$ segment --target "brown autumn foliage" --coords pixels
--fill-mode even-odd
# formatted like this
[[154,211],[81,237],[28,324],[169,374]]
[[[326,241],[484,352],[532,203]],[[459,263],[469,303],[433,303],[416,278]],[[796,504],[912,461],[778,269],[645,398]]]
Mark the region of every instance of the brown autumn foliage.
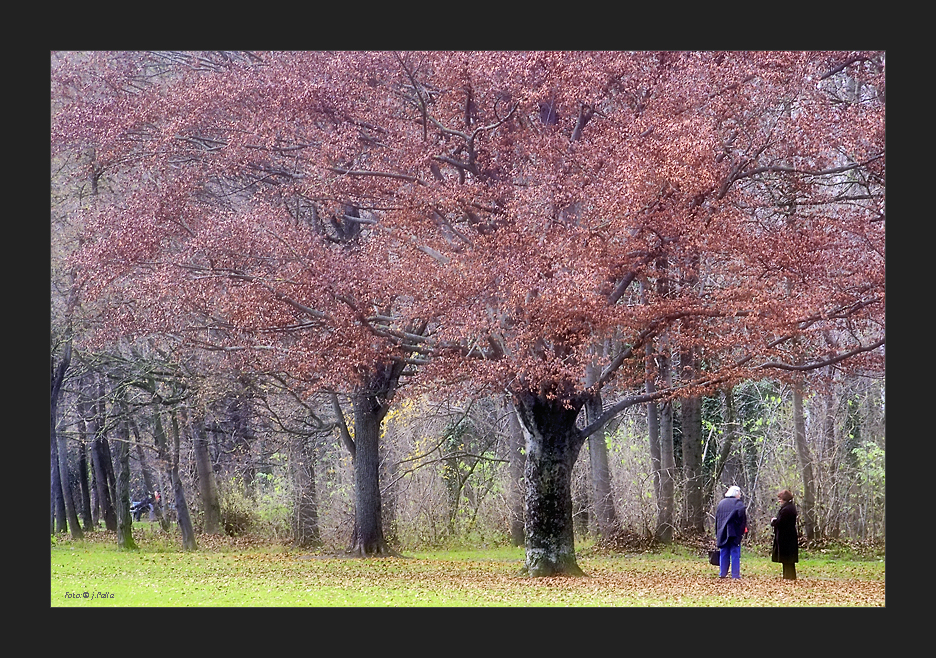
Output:
[[[87,175],[108,181],[117,192],[87,207],[84,242],[73,263],[87,312],[102,303],[102,336],[171,337],[174,345],[210,349],[232,367],[288,372],[318,391],[365,380],[376,364],[398,362],[414,390],[464,385],[511,391],[529,433],[527,481],[543,483],[526,494],[536,548],[557,571],[573,570],[568,483],[570,466],[588,434],[627,406],[645,401],[646,352],[693,351],[702,365],[690,378],[657,385],[657,397],[700,394],[745,379],[812,371],[824,364],[860,370],[884,368],[884,56],[881,52],[444,52],[102,53],[53,55],[53,97],[69,99],[53,118],[52,149],[85,158]],[[577,412],[604,386],[615,391],[615,401],[589,429],[576,427]],[[599,372],[586,387],[586,368]]]

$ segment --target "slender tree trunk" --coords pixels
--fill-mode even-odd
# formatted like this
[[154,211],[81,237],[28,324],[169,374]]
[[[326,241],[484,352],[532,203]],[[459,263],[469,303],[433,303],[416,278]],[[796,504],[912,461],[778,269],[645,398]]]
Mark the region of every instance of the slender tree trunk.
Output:
[[525,541],[524,522],[523,476],[525,465],[525,459],[524,450],[525,440],[522,427],[515,409],[509,398],[505,398],[505,408],[508,424],[508,476],[509,480],[507,501],[508,505],[508,522],[511,544],[515,546],[523,546]]
[[167,474],[176,510],[176,515],[182,535],[182,544],[184,550],[197,550],[197,544],[189,513],[184,491],[178,471],[179,430],[177,419],[173,416],[172,421],[174,432],[174,448],[170,449],[168,439],[162,422],[160,413],[156,412],[153,416],[154,439],[157,447],[160,461]]
[[[653,401],[646,404],[649,447],[655,499],[659,505],[661,498],[661,483],[660,479],[661,465],[661,453],[659,405]],[[645,378],[645,392],[652,395],[656,390],[655,380],[656,374],[656,368],[653,364],[653,348],[651,342],[648,342],[646,347],[647,363],[647,372]]]
[[51,528],[52,534],[63,533],[68,532],[67,520],[64,496],[61,483],[61,475],[59,467],[59,462],[57,440],[54,430],[54,419],[53,422],[53,432],[51,436],[50,450],[51,464],[51,507],[52,511],[51,520]]
[[178,521],[182,536],[182,545],[184,550],[198,550],[197,543],[183,484],[179,472],[179,464],[181,432],[177,415],[173,415],[172,419],[173,435],[173,449],[171,459],[171,467],[170,476],[173,488],[173,494],[175,502]]
[[704,533],[705,510],[703,506],[704,494],[704,484],[702,458],[702,451],[703,445],[701,422],[701,411],[702,399],[696,396],[683,399],[680,403],[682,416],[682,427],[683,471],[684,475],[687,519],[687,530],[698,533]]
[[290,460],[290,467],[293,473],[293,480],[296,493],[295,506],[295,512],[293,516],[293,526],[294,544],[303,547],[316,547],[322,544],[318,520],[318,513],[315,474],[315,441],[309,437],[297,437],[293,442],[293,455]]
[[[703,506],[703,493],[704,481],[702,471],[702,440],[701,414],[702,400],[698,395],[680,400],[682,437],[683,470],[686,506],[686,527],[690,532],[703,533],[705,517]],[[690,347],[681,353],[682,377],[683,381],[691,381],[696,372],[693,351]]]
[[531,576],[584,575],[575,558],[571,475],[575,460],[584,442],[584,438],[576,426],[576,419],[584,401],[580,400],[568,404],[570,400],[554,399],[529,392],[520,392],[515,397],[515,404],[526,432],[525,497],[526,571]]
[[83,468],[88,487],[90,528],[97,528],[101,518],[101,505],[97,488],[97,480],[94,469],[93,436],[89,434],[86,419],[88,406],[78,402],[78,419],[77,424],[79,435],[79,439],[82,445],[82,459],[84,463]]
[[53,373],[51,385],[51,437],[52,445],[57,452],[57,462],[59,474],[59,486],[64,504],[65,517],[72,537],[78,540],[84,536],[79,523],[75,506],[68,464],[67,444],[64,438],[59,436],[57,429],[58,415],[57,410],[65,375],[70,364],[71,352],[71,345],[67,344],[62,360]]
[[110,444],[107,437],[108,419],[106,404],[106,384],[103,375],[96,376],[97,393],[94,405],[96,422],[96,435],[100,434],[101,446],[101,456],[110,496],[111,506],[115,505],[117,488],[116,481],[116,473]]
[[[682,439],[682,464],[686,511],[685,528],[691,532],[704,533],[704,527],[702,457],[703,444],[701,423],[702,399],[696,395],[680,400]],[[683,262],[679,286],[686,291],[697,290],[699,259],[698,254],[690,254]],[[690,345],[683,346],[680,352],[680,381],[688,383],[695,379],[697,371],[696,350]],[[691,320],[684,320],[688,333],[692,333]]]
[[137,424],[130,419],[130,424],[136,443],[137,458],[140,464],[141,473],[144,481],[145,495],[153,499],[153,510],[149,518],[150,522],[155,519],[159,523],[161,528],[165,531],[169,530],[170,524],[166,518],[161,504],[156,499],[156,494],[163,488],[157,484],[156,477],[149,465],[141,440]]
[[203,533],[208,534],[222,534],[220,504],[217,483],[209,452],[205,429],[204,420],[200,417],[196,417],[190,424],[190,430],[192,434],[198,479],[198,488],[204,514],[203,524],[204,522]]
[[116,484],[112,475],[113,468],[108,444],[104,432],[104,409],[95,401],[102,394],[95,382],[93,373],[88,373],[81,381],[81,399],[78,405],[78,410],[84,421],[87,434],[91,439],[90,446],[94,491],[96,498],[95,504],[98,508],[108,531],[117,531],[117,519],[114,506]]
[[[732,387],[723,391],[722,402],[723,425],[724,431],[718,453],[714,476],[712,482],[712,496],[713,500],[717,499],[715,494],[719,488],[719,484],[737,435],[738,426],[734,396]],[[730,483],[722,483],[728,487]]]
[[91,445],[92,466],[94,471],[94,481],[97,493],[97,498],[105,524],[105,528],[110,531],[117,531],[117,518],[113,503],[114,495],[109,485],[109,479],[107,473],[107,466],[110,462],[109,448],[104,437],[97,430],[96,421],[92,428],[96,434]]
[[837,399],[833,390],[828,390],[825,399],[826,403],[824,423],[824,449],[827,454],[825,461],[827,465],[825,472],[828,483],[826,487],[826,497],[828,504],[823,532],[827,536],[838,540],[840,533],[841,510],[846,507],[839,501],[841,488],[839,475],[840,455],[835,429],[837,413]]
[[660,477],[660,490],[659,513],[657,527],[655,534],[656,539],[665,544],[673,542],[675,517],[675,473],[676,469],[673,439],[673,411],[671,401],[666,401],[660,407],[661,462]]
[[[588,437],[589,470],[592,502],[597,524],[599,543],[612,545],[621,533],[621,526],[616,513],[612,496],[611,482],[607,448],[607,434],[604,427]],[[599,418],[603,410],[600,392],[588,398],[585,405],[586,417],[586,424],[590,424]]]
[[79,471],[79,479],[81,502],[81,512],[83,524],[86,531],[91,531],[94,527],[91,508],[90,486],[88,470],[87,448],[84,441],[80,441],[80,448],[78,465]]
[[[388,456],[388,441],[378,441],[378,486],[380,486],[381,508],[381,521],[385,540],[390,546],[397,541],[397,507],[398,503],[397,468],[396,461]],[[381,430],[379,424],[378,431],[379,436]]]
[[811,459],[806,439],[805,422],[803,410],[803,384],[801,379],[797,379],[793,386],[793,409],[794,435],[797,459],[803,478],[804,493],[800,509],[803,530],[808,541],[813,541],[815,537],[815,521],[814,517],[815,499],[815,484]]
[[132,524],[130,496],[130,454],[129,433],[126,416],[127,412],[124,404],[118,404],[118,410],[122,417],[118,420],[117,425],[119,436],[116,444],[117,462],[116,485],[117,541],[119,547],[126,549],[137,549],[132,534]]
[[[666,401],[659,405],[660,409],[660,491],[658,523],[655,533],[655,539],[665,544],[673,542],[675,517],[675,474],[676,470],[673,437],[673,410],[671,401]],[[669,358],[665,340],[657,357],[661,381],[665,389],[671,387],[672,379]]]

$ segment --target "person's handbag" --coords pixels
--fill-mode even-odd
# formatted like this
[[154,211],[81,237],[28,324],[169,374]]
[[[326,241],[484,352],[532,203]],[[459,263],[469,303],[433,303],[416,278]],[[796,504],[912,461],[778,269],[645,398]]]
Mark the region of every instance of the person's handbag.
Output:
[[720,550],[716,549],[708,552],[709,561],[711,565],[720,566]]

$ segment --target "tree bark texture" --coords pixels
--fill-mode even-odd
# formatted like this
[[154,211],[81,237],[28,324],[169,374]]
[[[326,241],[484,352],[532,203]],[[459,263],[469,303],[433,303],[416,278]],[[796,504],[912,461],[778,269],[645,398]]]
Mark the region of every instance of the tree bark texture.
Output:
[[61,474],[59,468],[59,463],[57,440],[54,430],[51,436],[50,448],[51,466],[51,507],[52,511],[51,520],[51,530],[53,534],[68,532],[67,516],[66,513],[64,496],[61,484]]
[[729,388],[723,392],[722,401],[722,413],[723,417],[722,424],[724,431],[721,442],[719,446],[715,471],[712,481],[712,500],[718,500],[718,490],[731,485],[731,482],[723,482],[722,477],[737,435],[738,425],[737,414],[733,389]]
[[57,452],[57,463],[59,474],[59,484],[64,504],[65,517],[72,538],[79,539],[83,537],[83,533],[80,527],[72,489],[68,465],[68,454],[66,440],[57,433],[57,408],[65,375],[70,363],[71,349],[68,345],[62,360],[53,373],[51,388],[51,434],[52,444]]
[[812,462],[806,439],[805,422],[803,407],[803,381],[799,379],[794,383],[792,396],[793,406],[794,436],[797,458],[803,478],[803,488],[804,492],[800,509],[803,530],[809,542],[815,539],[815,482],[813,473]]
[[[91,444],[92,466],[94,473],[94,483],[97,491],[98,499],[106,529],[110,531],[117,531],[117,518],[114,506],[115,493],[110,485],[111,478],[108,477],[108,467],[111,463],[108,443],[102,435],[96,435]],[[95,432],[98,430],[95,425]]]
[[94,527],[91,504],[90,487],[88,472],[87,448],[82,441],[80,445],[78,464],[79,474],[79,481],[81,500],[81,512],[83,524],[86,531],[91,531]]
[[584,575],[575,558],[574,533],[572,507],[572,469],[584,439],[575,422],[584,400],[571,403],[528,392],[517,394],[515,403],[526,434],[525,497],[526,571],[531,576]]
[[315,476],[315,444],[313,439],[309,437],[298,437],[293,443],[293,454],[290,462],[296,494],[295,503],[295,512],[293,516],[293,526],[294,544],[303,547],[316,547],[322,544],[318,520],[318,512]]
[[354,436],[352,441],[344,422],[344,416],[337,402],[337,396],[332,396],[332,402],[336,412],[343,439],[353,456],[355,489],[355,524],[349,553],[361,556],[394,556],[398,554],[387,545],[383,527],[380,482],[380,456],[379,445],[381,424],[387,413],[406,363],[402,360],[376,363],[366,379],[352,395],[354,426]]
[[[682,465],[686,511],[685,527],[689,532],[704,533],[705,513],[703,507],[703,496],[702,453],[702,399],[696,395],[680,400],[682,440]],[[682,382],[690,382],[695,379],[697,372],[697,352],[692,345],[682,345],[680,351],[680,378]],[[691,253],[685,260],[681,271],[680,286],[683,290],[695,291],[698,280],[699,256]],[[691,326],[687,326],[687,333],[691,333]],[[691,321],[682,321],[691,325]]]
[[190,428],[192,435],[198,480],[198,489],[202,505],[203,515],[203,533],[208,534],[222,534],[221,514],[218,489],[216,479],[209,452],[204,420],[197,416],[190,424]]
[[125,416],[118,421],[117,426],[120,435],[116,443],[117,466],[116,481],[117,542],[119,547],[126,549],[137,549],[136,545],[132,535],[132,522],[130,496],[130,456],[129,432],[126,417],[126,409],[120,409],[121,414]]
[[380,487],[379,486],[379,440],[380,424],[383,417],[381,403],[372,395],[364,393],[355,395],[353,399],[355,452],[354,459],[355,505],[355,525],[350,552],[356,555],[365,556],[393,555],[385,539],[383,532]]
[[78,404],[78,412],[83,420],[87,435],[90,439],[91,464],[96,505],[100,510],[107,530],[117,532],[117,519],[114,505],[116,484],[113,474],[113,466],[108,443],[103,430],[104,424],[103,407],[95,402],[100,393],[92,372],[82,377],[80,389],[81,398]]
[[[589,472],[591,488],[591,495],[600,543],[613,543],[622,529],[617,516],[612,495],[610,471],[608,461],[606,429],[602,428],[588,437]],[[591,425],[602,413],[602,398],[597,394],[590,397],[586,403],[586,423]]]
[[692,532],[704,533],[705,511],[703,507],[704,494],[703,490],[704,484],[702,458],[702,449],[701,412],[702,400],[698,396],[681,399],[680,405],[681,411],[683,470],[685,485],[686,515],[686,529]]
[[184,550],[197,550],[197,543],[183,484],[179,474],[180,429],[177,416],[173,415],[172,419],[173,429],[173,448],[171,459],[170,476],[173,488],[173,493],[179,525],[182,536],[182,545]]

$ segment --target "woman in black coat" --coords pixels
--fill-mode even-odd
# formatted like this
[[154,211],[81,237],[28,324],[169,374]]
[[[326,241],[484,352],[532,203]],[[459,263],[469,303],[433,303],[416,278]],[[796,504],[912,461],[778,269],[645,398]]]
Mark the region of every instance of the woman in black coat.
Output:
[[798,540],[796,526],[797,511],[793,499],[793,494],[788,490],[779,491],[778,498],[781,505],[776,517],[772,518],[771,524],[774,530],[772,561],[782,563],[783,567],[783,579],[796,580],[796,562],[798,562]]

